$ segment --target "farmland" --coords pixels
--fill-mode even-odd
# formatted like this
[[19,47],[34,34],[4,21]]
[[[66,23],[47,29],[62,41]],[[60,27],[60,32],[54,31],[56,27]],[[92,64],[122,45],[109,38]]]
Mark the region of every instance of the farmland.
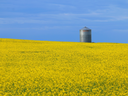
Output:
[[124,96],[128,95],[128,44],[114,43],[93,43],[71,42],[66,42],[44,41],[24,40],[14,39],[0,39],[0,95],[3,96],[59,96],[115,96]]

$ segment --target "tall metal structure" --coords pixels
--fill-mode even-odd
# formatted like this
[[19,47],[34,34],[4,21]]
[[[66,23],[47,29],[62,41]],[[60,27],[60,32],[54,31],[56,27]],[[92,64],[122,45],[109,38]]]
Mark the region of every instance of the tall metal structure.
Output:
[[85,27],[81,29],[80,32],[80,42],[91,42],[91,29],[90,29],[86,27]]

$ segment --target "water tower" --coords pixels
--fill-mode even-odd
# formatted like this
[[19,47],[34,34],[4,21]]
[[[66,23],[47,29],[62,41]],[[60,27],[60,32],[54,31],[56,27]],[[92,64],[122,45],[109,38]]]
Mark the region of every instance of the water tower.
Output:
[[86,27],[85,27],[81,29],[80,32],[80,42],[91,42],[91,29],[90,29]]

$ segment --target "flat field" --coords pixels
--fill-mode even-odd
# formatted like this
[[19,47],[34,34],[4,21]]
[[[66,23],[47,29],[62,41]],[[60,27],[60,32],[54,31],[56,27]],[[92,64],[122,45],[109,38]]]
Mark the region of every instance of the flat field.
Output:
[[57,96],[128,96],[128,44],[114,43],[93,43],[71,42],[64,42],[42,41],[27,40],[9,39],[0,39],[0,96]]

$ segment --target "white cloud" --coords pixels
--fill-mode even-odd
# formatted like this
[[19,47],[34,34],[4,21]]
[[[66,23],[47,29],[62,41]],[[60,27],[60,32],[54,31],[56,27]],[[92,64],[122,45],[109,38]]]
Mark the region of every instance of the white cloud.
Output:
[[[128,20],[128,9],[121,8],[114,5],[109,5],[108,7],[107,5],[105,9],[95,10],[93,10],[87,13],[83,13],[79,14],[75,13],[66,13],[50,14],[41,14],[43,13],[37,14],[32,14],[22,13],[8,12],[0,13],[2,14],[10,16],[11,18],[7,17],[9,18],[0,18],[0,24],[11,24],[15,23],[22,24],[26,23],[45,24],[54,24],[59,22],[64,23],[71,23],[78,22],[76,23],[83,22],[106,22],[117,21],[121,21]],[[69,5],[54,4],[52,4],[56,6],[65,7]],[[70,6],[68,7],[72,7],[74,6]]]
[[[53,23],[49,20],[37,20],[33,18],[34,19],[26,18],[0,18],[0,24],[14,24],[15,23],[20,24],[29,23],[33,23],[44,24]],[[55,22],[54,21],[54,23],[55,23]]]
[[74,26],[46,26],[36,27],[38,26],[32,27],[28,27],[28,25],[26,28],[22,27],[24,28],[19,27],[18,28],[16,27],[1,28],[0,26],[0,30],[51,30],[58,29],[63,30],[71,28],[74,28]]
[[115,21],[128,20],[128,9],[121,8],[114,5],[110,5],[105,8],[107,9],[103,9],[97,10],[95,12],[99,14],[99,17],[109,18],[108,19],[102,20],[95,20],[98,21],[103,21],[103,22],[108,20],[109,21]]
[[11,18],[0,18],[0,24],[10,24],[19,23],[17,24],[31,23],[46,24],[56,23],[61,21],[64,22],[79,21],[84,19],[81,19],[87,16],[94,16],[98,15],[98,14],[94,12],[85,14],[79,14],[67,13],[51,14],[33,14],[17,13],[13,13],[9,12],[11,13],[3,13],[3,14],[8,15],[10,14]]
[[48,4],[48,6],[51,6],[55,8],[56,7],[59,9],[66,9],[64,8],[68,9],[70,8],[71,9],[75,9],[77,7],[70,5],[57,4],[51,3],[53,4]]
[[128,29],[122,30],[118,30],[116,29],[112,31],[122,33],[128,33]]

